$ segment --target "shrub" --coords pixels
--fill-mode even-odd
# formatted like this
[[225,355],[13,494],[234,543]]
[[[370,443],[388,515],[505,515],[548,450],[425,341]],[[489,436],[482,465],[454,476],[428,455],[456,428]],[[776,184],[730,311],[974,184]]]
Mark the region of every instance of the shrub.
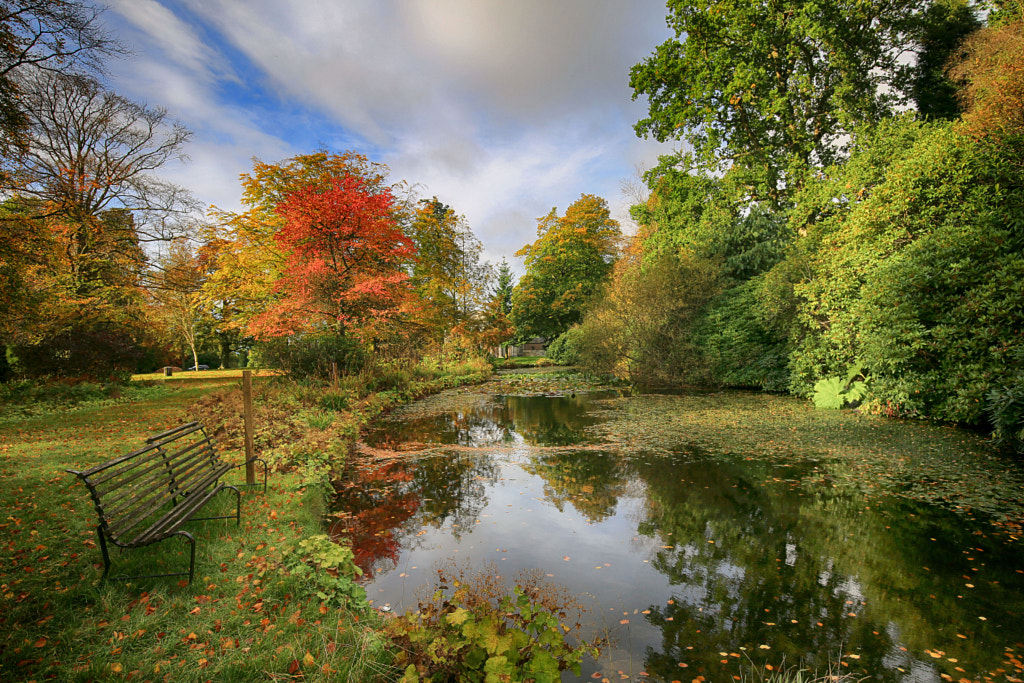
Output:
[[733,387],[754,387],[769,391],[785,391],[789,383],[788,360],[788,347],[785,340],[763,321],[761,313],[764,309],[761,299],[763,276],[759,276],[724,292],[710,304],[696,327],[694,342],[708,367],[713,383]]
[[573,326],[554,340],[547,349],[547,357],[552,361],[558,364],[565,365],[576,365],[580,359],[580,351],[583,340],[583,330],[578,326]]
[[[1024,150],[1024,138],[1004,138],[997,143],[965,136],[962,124],[920,124],[912,121],[894,125],[870,145],[859,148],[844,168],[829,170],[835,174],[831,197],[817,207],[822,219],[807,226],[807,240],[817,240],[802,282],[793,286],[799,301],[795,344],[790,363],[792,390],[799,395],[837,395],[844,390],[841,380],[854,366],[863,365],[872,375],[864,399],[865,407],[882,413],[982,425],[993,411],[1010,410],[1005,387],[1013,387],[1014,353],[1024,345],[1024,289],[1024,175],[1018,161]],[[858,175],[865,159],[873,161],[893,140],[901,151],[880,170]]]
[[402,682],[454,680],[472,682],[496,680],[557,683],[561,671],[571,670],[579,677],[583,657],[587,654],[597,657],[599,644],[579,642],[581,606],[566,591],[547,582],[539,571],[519,573],[511,592],[507,592],[495,567],[490,565],[474,576],[452,567],[439,570],[439,587],[431,602],[421,603],[417,613],[404,615],[387,624],[387,634],[399,647],[398,664],[405,667]]
[[986,413],[992,427],[994,440],[997,444],[1012,446],[1020,453],[1024,453],[1024,369],[1024,347],[1019,347],[1012,358],[1016,372],[986,394]]
[[622,258],[615,266],[614,276],[604,299],[590,309],[582,324],[581,365],[590,374],[613,374],[638,384],[663,385],[708,382],[708,374],[699,349],[694,342],[694,333],[705,308],[722,291],[723,281],[720,265],[716,262],[699,259],[689,252],[651,256],[650,261]]
[[340,374],[348,375],[359,371],[364,367],[366,359],[364,350],[357,340],[342,335],[325,333],[300,335],[272,339],[258,343],[256,355],[260,366],[281,369],[296,379],[314,378],[319,379],[331,378],[332,364],[337,362]]
[[124,382],[128,381],[143,353],[130,330],[111,325],[98,323],[88,324],[45,336],[36,343],[17,345],[11,349],[17,360],[17,368],[23,375],[33,378],[51,377]]
[[325,535],[315,535],[299,541],[297,545],[283,551],[284,563],[291,575],[304,579],[311,592],[325,603],[359,609],[365,605],[365,589],[355,581],[363,572],[355,563],[353,551],[347,541],[335,541]]

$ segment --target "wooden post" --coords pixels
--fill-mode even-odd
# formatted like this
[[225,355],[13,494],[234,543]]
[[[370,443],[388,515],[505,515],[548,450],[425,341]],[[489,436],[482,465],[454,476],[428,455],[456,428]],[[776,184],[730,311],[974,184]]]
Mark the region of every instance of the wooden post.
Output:
[[251,370],[243,370],[243,405],[246,479],[246,485],[255,485],[254,442],[254,428],[251,374]]

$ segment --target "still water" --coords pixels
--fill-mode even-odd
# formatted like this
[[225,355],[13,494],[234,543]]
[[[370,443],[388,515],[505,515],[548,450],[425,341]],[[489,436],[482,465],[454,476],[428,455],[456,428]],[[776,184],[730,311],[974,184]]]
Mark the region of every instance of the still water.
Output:
[[[639,400],[607,392],[549,396],[485,396],[423,410],[401,411],[367,436],[364,453],[371,457],[350,474],[354,484],[338,494],[336,532],[349,536],[367,577],[366,591],[376,607],[403,613],[432,591],[438,565],[452,560],[478,569],[490,562],[507,580],[523,569],[538,568],[585,603],[587,633],[608,636],[612,643],[599,660],[585,662],[582,679],[728,681],[754,667],[803,667],[823,675],[829,667],[877,681],[1024,680],[1024,554],[1016,527],[999,527],[959,506],[946,506],[838,477],[828,463],[829,444],[820,444],[821,457],[766,458],[741,452],[713,454],[684,439],[657,451],[624,447],[600,429],[612,412]],[[658,437],[636,421],[634,442]]]

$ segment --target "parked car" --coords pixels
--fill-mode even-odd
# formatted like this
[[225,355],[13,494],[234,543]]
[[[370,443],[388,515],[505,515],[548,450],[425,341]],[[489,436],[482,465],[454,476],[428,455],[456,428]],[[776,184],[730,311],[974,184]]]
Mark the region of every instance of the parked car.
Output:
[[188,370],[191,371],[196,371],[209,370],[209,366],[208,365],[200,364],[201,365],[189,367]]

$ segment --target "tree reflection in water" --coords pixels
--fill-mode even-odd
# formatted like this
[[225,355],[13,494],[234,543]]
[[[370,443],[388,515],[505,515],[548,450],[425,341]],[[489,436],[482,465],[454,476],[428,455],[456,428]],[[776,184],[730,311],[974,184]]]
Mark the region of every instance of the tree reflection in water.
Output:
[[[598,604],[593,629],[607,631],[619,642],[603,661],[590,664],[584,675],[617,670],[669,680],[729,680],[744,666],[798,664],[822,670],[838,659],[843,670],[885,681],[996,678],[1019,679],[1024,625],[1024,554],[1011,536],[948,509],[863,486],[823,453],[850,453],[852,440],[849,425],[835,444],[814,442],[817,449],[764,459],[755,453],[710,453],[693,444],[653,453],[601,445],[593,429],[598,397],[498,397],[476,409],[393,424],[374,436],[376,445],[392,445],[353,459],[347,487],[339,493],[335,531],[351,537],[359,561],[381,591],[397,590],[392,569],[429,564],[420,558],[458,555],[471,561],[504,561],[502,572],[537,565],[575,593],[593,595]],[[426,566],[409,580],[430,582]],[[431,537],[431,549],[420,546],[420,535]]]

